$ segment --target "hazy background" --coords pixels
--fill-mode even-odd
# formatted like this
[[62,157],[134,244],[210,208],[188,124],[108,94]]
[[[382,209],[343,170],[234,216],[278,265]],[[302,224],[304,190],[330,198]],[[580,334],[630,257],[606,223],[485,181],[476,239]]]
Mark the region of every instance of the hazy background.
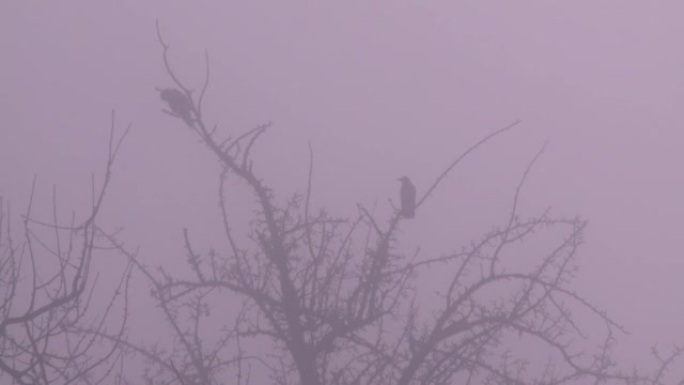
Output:
[[[214,241],[218,232],[216,162],[178,121],[159,111],[164,107],[153,87],[172,85],[164,71],[153,23],[157,17],[171,49],[170,57],[182,79],[199,91],[204,77],[204,48],[209,50],[212,72],[205,113],[206,120],[234,133],[268,121],[276,123],[259,148],[258,168],[276,190],[287,195],[305,187],[310,141],[315,153],[314,203],[343,216],[355,214],[357,202],[387,213],[390,199],[397,200],[399,176],[409,175],[420,192],[463,150],[484,135],[520,117],[523,123],[480,151],[454,172],[403,229],[409,250],[419,245],[426,254],[452,251],[506,218],[516,184],[527,162],[548,138],[549,145],[524,190],[522,214],[535,214],[550,205],[557,214],[585,217],[590,223],[575,288],[607,310],[633,333],[623,340],[623,355],[643,354],[654,343],[684,342],[683,259],[681,246],[684,211],[683,143],[684,53],[682,47],[684,4],[680,1],[447,1],[413,2],[145,1],[7,1],[0,2],[0,192],[11,201],[15,214],[24,209],[34,174],[38,176],[42,209],[48,207],[51,185],[57,183],[62,209],[84,209],[89,199],[90,174],[103,171],[110,110],[116,108],[121,128],[133,121],[133,129],[118,160],[104,215],[108,226],[125,225],[124,238],[151,264],[183,267],[182,227],[190,227],[199,240]],[[247,219],[236,206],[237,224]]]

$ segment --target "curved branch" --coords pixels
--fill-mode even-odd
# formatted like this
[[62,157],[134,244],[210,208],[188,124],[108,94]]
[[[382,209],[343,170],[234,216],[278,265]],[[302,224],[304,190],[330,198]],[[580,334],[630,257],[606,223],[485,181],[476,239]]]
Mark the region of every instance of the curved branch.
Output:
[[435,181],[417,203],[416,208],[420,207],[423,203],[428,197],[436,188],[439,183],[447,176],[449,172],[459,164],[464,158],[491,139],[495,137],[504,132],[509,130],[521,122],[520,120],[517,120],[512,123],[488,135],[473,145],[465,151],[450,165],[447,168],[444,172],[437,177]]

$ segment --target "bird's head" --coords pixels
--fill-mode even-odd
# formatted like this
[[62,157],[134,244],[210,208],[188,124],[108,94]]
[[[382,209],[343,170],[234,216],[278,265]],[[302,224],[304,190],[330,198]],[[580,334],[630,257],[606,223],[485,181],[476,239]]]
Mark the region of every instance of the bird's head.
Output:
[[404,176],[400,178],[398,178],[398,182],[399,181],[403,183],[405,183],[410,182],[409,178],[405,176]]

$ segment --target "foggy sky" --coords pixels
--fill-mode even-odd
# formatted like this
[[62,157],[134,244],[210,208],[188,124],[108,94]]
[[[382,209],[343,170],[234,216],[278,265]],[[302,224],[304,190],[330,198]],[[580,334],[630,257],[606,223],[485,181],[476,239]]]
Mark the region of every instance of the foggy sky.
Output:
[[70,1],[44,2],[31,0],[0,2],[0,45],[2,52],[0,107],[0,192],[11,200],[16,214],[24,208],[33,176],[37,176],[46,203],[52,183],[57,183],[63,208],[86,209],[91,174],[103,171],[110,110],[116,109],[121,129],[130,121],[134,128],[121,153],[104,213],[107,224],[125,226],[128,242],[141,245],[147,262],[183,267],[180,230],[187,225],[208,241],[218,233],[216,162],[177,121],[162,113],[155,88],[172,84],[165,73],[154,28],[157,17],[171,50],[171,58],[183,80],[198,89],[202,86],[205,47],[211,58],[211,75],[205,117],[227,132],[238,132],[272,120],[275,126],[260,145],[258,168],[274,188],[288,195],[306,186],[309,142],[315,153],[314,205],[330,207],[336,215],[353,215],[357,202],[387,213],[390,199],[397,200],[398,176],[411,176],[420,194],[457,155],[482,136],[519,118],[523,123],[481,150],[456,170],[404,228],[407,248],[422,246],[424,252],[449,252],[506,218],[516,185],[527,163],[547,139],[550,143],[524,189],[522,213],[533,215],[551,205],[554,213],[587,218],[590,224],[575,288],[606,310],[632,332],[623,346],[645,352],[653,343],[683,342],[684,308],[682,304],[684,260],[681,249],[684,187],[684,133],[684,52],[681,48],[684,6],[680,1],[526,1],[334,2],[119,1],[115,2]]

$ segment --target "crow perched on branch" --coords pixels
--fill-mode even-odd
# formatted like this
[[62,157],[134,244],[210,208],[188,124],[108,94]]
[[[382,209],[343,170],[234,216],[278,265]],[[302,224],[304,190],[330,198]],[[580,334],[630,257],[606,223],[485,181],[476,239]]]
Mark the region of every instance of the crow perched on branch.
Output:
[[403,177],[398,180],[402,183],[400,192],[401,206],[401,213],[404,218],[413,218],[415,215],[416,195],[416,191],[415,187],[411,182],[408,177]]
[[181,119],[189,126],[193,127],[193,122],[192,113],[193,109],[192,102],[189,97],[179,90],[174,88],[169,88],[161,89],[157,88],[160,94],[161,99],[167,102],[170,109],[170,114]]

